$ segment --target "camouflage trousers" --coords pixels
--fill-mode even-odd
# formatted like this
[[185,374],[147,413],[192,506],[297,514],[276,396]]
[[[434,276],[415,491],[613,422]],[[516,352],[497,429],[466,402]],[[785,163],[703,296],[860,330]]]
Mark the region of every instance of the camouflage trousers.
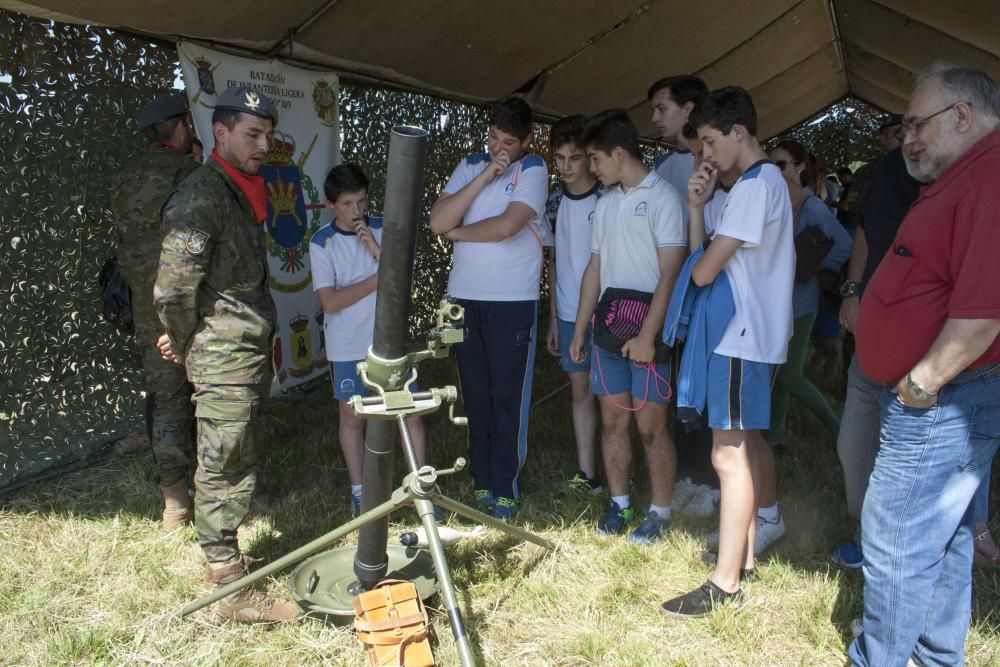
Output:
[[196,384],[193,398],[197,423],[197,468],[195,476],[196,495],[194,500],[195,522],[200,545],[209,563],[227,563],[236,560],[240,554],[237,539],[237,530],[248,513],[257,483],[257,465],[260,442],[256,433],[258,409],[267,393],[267,385],[232,385]]
[[170,486],[188,477],[193,463],[194,445],[194,407],[191,401],[192,387],[187,380],[184,367],[175,363],[164,360],[155,345],[143,345],[142,362],[146,389],[152,400],[150,439],[160,484]]

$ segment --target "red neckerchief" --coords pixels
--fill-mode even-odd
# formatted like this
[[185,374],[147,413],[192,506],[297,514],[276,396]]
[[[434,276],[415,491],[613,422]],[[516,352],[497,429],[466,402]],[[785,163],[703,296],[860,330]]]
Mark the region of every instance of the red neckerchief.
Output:
[[184,155],[177,146],[170,142],[165,140],[160,140],[151,144],[155,147],[167,148],[172,150],[180,154]]
[[244,173],[232,165],[218,154],[214,147],[211,152],[211,157],[217,161],[229,177],[239,188],[251,205],[256,222],[261,225],[267,214],[267,202],[264,178],[260,176],[251,176]]

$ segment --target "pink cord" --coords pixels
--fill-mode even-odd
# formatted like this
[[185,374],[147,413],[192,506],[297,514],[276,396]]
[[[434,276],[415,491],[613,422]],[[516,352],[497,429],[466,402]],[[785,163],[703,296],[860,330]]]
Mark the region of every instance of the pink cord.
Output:
[[645,367],[647,372],[645,383],[645,390],[643,398],[637,407],[632,408],[620,405],[612,398],[610,393],[607,388],[601,367],[600,357],[597,344],[592,344],[592,354],[597,363],[598,375],[603,389],[615,407],[628,412],[638,412],[645,405],[648,395],[650,376],[654,376],[657,380],[663,382],[667,388],[667,395],[665,396],[660,392],[658,383],[654,383],[654,388],[661,399],[668,402],[672,396],[672,388],[667,379],[661,377],[656,371],[656,361],[644,363],[630,361],[638,367]]

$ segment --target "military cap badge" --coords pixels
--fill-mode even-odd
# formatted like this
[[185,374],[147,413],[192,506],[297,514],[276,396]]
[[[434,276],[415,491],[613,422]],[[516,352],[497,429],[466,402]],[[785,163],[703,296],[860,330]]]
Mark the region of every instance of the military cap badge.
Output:
[[260,104],[260,99],[256,92],[252,91],[248,91],[245,96],[245,103],[248,108],[252,111],[256,112]]

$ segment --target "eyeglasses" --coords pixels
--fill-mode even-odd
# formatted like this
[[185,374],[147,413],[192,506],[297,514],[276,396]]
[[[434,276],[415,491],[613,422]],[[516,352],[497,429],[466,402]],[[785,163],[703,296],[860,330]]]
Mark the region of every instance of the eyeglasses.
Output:
[[797,165],[801,164],[801,161],[775,160],[774,163],[779,169],[783,171],[789,164],[798,166]]
[[901,124],[901,128],[899,132],[899,138],[901,139],[911,133],[916,137],[922,128],[928,124],[933,118],[953,109],[961,102],[954,102],[946,107],[923,118],[911,121],[904,119]]

